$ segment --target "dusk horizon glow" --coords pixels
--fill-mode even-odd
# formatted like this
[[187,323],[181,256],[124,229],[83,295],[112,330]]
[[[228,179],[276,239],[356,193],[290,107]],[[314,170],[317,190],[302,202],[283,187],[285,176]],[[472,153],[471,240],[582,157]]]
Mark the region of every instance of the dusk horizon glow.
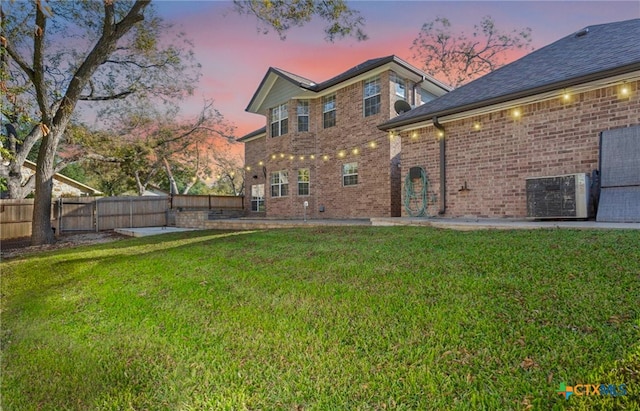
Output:
[[[446,17],[451,20],[454,31],[469,34],[485,15],[493,18],[499,31],[507,33],[527,27],[532,29],[532,48],[536,50],[588,26],[640,17],[640,3],[633,1],[608,2],[604,1],[507,1],[503,2],[483,1],[472,2],[452,1],[354,1],[347,3],[365,18],[365,30],[370,40],[360,42],[350,38],[328,42],[324,38],[324,22],[315,20],[304,26],[291,29],[284,41],[273,30],[264,35],[256,18],[236,14],[231,1],[156,1],[155,5],[160,15],[193,40],[196,58],[202,65],[202,77],[193,96],[184,102],[182,115],[187,117],[197,113],[205,99],[214,99],[214,105],[236,128],[237,138],[266,125],[264,116],[244,112],[269,67],[276,67],[318,82],[324,81],[356,65],[373,58],[394,55],[420,68],[421,64],[413,59],[410,49],[423,24],[439,17]],[[511,62],[531,51],[516,51],[509,57]]]

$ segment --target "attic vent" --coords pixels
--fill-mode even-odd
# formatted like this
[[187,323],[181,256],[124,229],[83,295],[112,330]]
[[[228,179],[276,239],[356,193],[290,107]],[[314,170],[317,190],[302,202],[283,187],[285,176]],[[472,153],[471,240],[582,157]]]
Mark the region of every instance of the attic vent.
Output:
[[583,37],[589,33],[589,28],[584,28],[576,33],[575,36],[577,38]]

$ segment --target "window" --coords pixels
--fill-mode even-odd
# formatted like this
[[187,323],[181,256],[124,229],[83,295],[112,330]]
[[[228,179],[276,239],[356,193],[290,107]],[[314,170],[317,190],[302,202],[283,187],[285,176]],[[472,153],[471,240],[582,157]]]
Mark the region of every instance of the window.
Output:
[[286,103],[271,109],[271,137],[279,136],[288,133],[288,106]]
[[305,132],[309,131],[309,101],[299,101],[297,107],[297,112],[298,132]]
[[394,84],[395,94],[399,97],[406,101],[407,97],[406,88],[406,84],[404,79],[399,77],[395,73],[391,73],[391,80]]
[[379,76],[365,81],[364,86],[363,92],[364,106],[364,116],[367,117],[376,114],[380,112],[381,99],[380,92],[381,89]]
[[257,212],[261,212],[265,211],[264,193],[265,185],[263,184],[256,185],[251,185],[251,211]]
[[298,196],[305,196],[310,194],[310,174],[309,169],[298,169]]
[[336,98],[335,94],[328,96],[323,98],[323,127],[328,128],[336,125]]
[[288,171],[278,171],[271,174],[271,197],[282,197],[288,195]]
[[343,182],[343,186],[349,186],[358,184],[358,163],[347,163],[343,165],[342,170]]

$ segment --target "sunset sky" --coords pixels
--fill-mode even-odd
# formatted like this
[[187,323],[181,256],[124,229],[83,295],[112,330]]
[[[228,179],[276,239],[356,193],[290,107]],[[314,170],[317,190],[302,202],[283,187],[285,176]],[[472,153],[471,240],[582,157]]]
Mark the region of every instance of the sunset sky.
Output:
[[361,42],[351,39],[337,40],[334,44],[324,41],[323,22],[315,21],[303,27],[291,30],[283,42],[276,33],[262,34],[254,17],[237,15],[233,10],[233,3],[226,1],[157,1],[156,7],[160,14],[194,41],[197,60],[202,64],[202,78],[193,97],[184,104],[184,116],[194,116],[201,107],[203,99],[214,99],[216,108],[230,121],[236,125],[238,137],[266,125],[264,117],[244,111],[269,66],[277,67],[318,82],[323,81],[369,59],[394,54],[419,67],[419,62],[413,60],[410,46],[419,33],[422,24],[441,16],[450,19],[455,29],[469,34],[484,15],[492,16],[499,30],[505,32],[526,27],[532,28],[532,46],[538,49],[586,26],[640,17],[640,1],[589,1],[585,2],[561,1],[507,1],[503,2],[483,1],[468,2],[458,1],[353,1],[348,4],[360,12],[366,21],[365,28],[370,40]]

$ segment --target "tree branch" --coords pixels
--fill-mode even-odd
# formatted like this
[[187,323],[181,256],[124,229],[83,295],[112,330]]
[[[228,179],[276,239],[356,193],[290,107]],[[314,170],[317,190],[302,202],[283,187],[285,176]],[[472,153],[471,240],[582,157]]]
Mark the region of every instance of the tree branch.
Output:
[[1,44],[3,48],[7,51],[8,55],[13,59],[20,68],[28,77],[34,83],[34,71],[26,62],[18,52],[11,45],[8,40],[4,39],[0,44]]
[[117,94],[106,96],[93,96],[93,90],[90,95],[85,96],[81,96],[77,99],[84,101],[106,101],[120,99],[124,98],[129,95],[135,92],[135,89],[129,89],[131,90],[124,91]]

